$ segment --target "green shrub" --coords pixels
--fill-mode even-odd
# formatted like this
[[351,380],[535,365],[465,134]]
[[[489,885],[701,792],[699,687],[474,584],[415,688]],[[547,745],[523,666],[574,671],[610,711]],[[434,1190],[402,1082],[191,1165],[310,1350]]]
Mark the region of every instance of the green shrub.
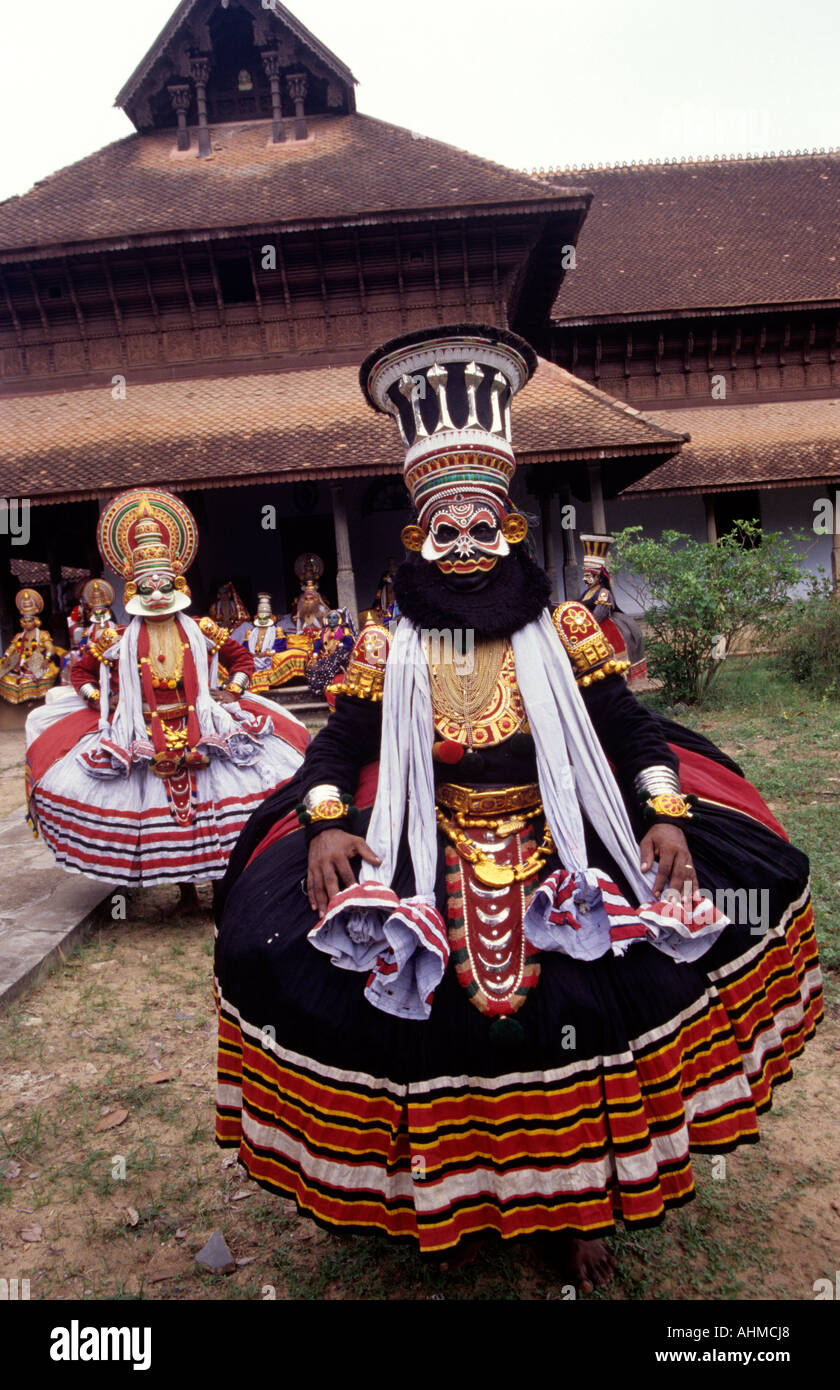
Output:
[[665,531],[659,541],[643,536],[641,527],[629,527],[616,536],[613,565],[645,611],[647,663],[652,676],[662,681],[664,699],[696,704],[703,699],[723,664],[716,652],[722,637],[729,651],[734,641],[749,628],[757,646],[766,635],[777,632],[780,616],[790,607],[789,592],[802,578],[803,558],[790,539],[777,533],[763,533],[755,523],[742,521],[715,543],[699,542],[681,532]]
[[840,689],[840,593],[831,591],[827,585],[815,583],[810,597],[791,606],[785,620],[780,656],[782,666],[797,682],[806,683],[817,689],[832,687],[836,690]]

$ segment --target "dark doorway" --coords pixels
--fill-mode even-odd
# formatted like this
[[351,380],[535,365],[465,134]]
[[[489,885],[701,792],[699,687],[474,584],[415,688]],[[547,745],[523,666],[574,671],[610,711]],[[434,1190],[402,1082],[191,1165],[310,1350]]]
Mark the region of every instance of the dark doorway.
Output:
[[717,494],[714,498],[714,514],[717,537],[721,537],[730,533],[737,521],[748,521],[760,526],[760,499],[757,491],[733,491]]
[[283,580],[285,587],[285,598],[284,611],[288,611],[301,586],[294,569],[295,560],[304,552],[310,551],[319,555],[324,564],[324,572],[319,584],[320,592],[328,604],[335,605],[337,601],[336,585],[337,565],[333,522],[331,516],[311,515],[282,519],[278,518],[278,532],[283,563]]

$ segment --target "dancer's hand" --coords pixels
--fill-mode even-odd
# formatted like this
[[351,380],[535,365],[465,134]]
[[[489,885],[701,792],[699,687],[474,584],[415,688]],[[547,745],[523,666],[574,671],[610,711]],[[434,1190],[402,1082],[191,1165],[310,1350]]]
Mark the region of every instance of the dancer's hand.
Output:
[[217,702],[225,705],[233,703],[238,700],[239,696],[227,689],[219,689],[212,692]]
[[692,893],[698,889],[699,885],[691,854],[683,832],[676,825],[660,823],[652,827],[645,836],[641,844],[641,871],[646,872],[652,868],[654,861],[658,861],[658,870],[653,889],[653,900],[658,900],[666,886],[675,890],[682,896],[686,885],[690,884]]
[[310,905],[321,917],[326,911],[330,899],[343,888],[357,882],[351,861],[356,858],[361,858],[373,865],[379,865],[382,861],[370,848],[362,837],[353,835],[339,829],[321,831],[310,843],[306,887]]

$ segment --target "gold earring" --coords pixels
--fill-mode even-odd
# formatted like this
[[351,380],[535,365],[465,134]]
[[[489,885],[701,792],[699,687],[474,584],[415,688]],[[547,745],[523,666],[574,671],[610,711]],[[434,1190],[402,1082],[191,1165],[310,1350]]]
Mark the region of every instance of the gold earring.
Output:
[[506,540],[512,544],[517,544],[524,540],[529,528],[527,519],[522,514],[514,512],[506,515],[502,522],[501,529]]
[[421,551],[426,539],[426,532],[418,525],[407,525],[402,529],[401,536],[402,544],[408,551],[417,552]]

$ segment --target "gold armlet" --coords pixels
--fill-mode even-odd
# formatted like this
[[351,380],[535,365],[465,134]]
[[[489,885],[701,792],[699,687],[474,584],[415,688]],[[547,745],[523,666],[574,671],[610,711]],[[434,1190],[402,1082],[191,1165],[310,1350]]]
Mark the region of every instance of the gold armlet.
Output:
[[384,669],[373,668],[362,663],[351,660],[346,669],[344,681],[331,683],[327,688],[327,692],[335,696],[344,695],[374,702],[382,702],[384,686]]
[[630,662],[617,659],[613,648],[595,618],[583,604],[572,600],[557,607],[552,615],[553,622],[561,642],[571,661],[576,679],[584,687],[611,674],[620,674],[629,668]]
[[230,635],[228,630],[218,624],[209,617],[201,617],[198,624],[203,634],[214,644],[215,649],[219,649],[228,639]]

